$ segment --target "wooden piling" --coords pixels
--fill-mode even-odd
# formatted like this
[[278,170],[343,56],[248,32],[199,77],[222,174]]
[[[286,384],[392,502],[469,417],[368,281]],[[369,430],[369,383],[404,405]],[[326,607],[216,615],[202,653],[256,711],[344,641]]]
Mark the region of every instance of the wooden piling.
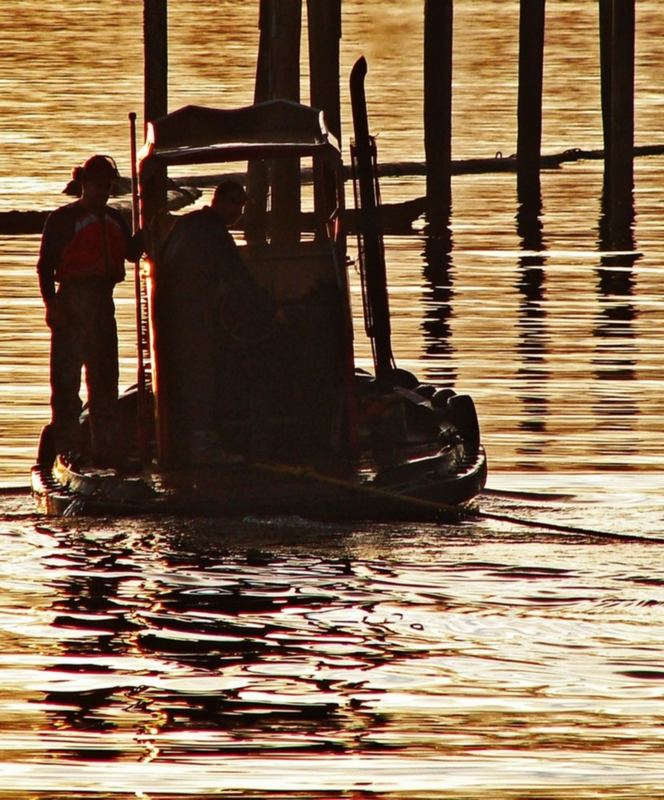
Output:
[[610,174],[611,146],[611,120],[612,52],[612,12],[613,0],[599,0],[599,20],[601,95],[601,106],[603,130],[604,154],[604,179],[605,191],[608,191],[608,179]]
[[[310,105],[323,111],[328,128],[341,145],[340,78],[341,0],[307,0],[308,49],[310,72]],[[314,198],[315,208],[320,219],[327,219],[334,211],[336,204],[336,179],[316,158],[313,166],[316,174],[314,185],[317,190]]]
[[430,226],[447,225],[451,208],[451,147],[452,125],[452,82],[453,0],[425,0],[424,15],[424,138],[426,161],[427,220]]
[[610,130],[611,154],[609,182],[610,190],[608,201],[610,224],[614,246],[619,249],[630,245],[634,210],[633,201],[634,176],[633,171],[634,139],[634,93],[635,77],[634,68],[635,46],[635,0],[613,0],[612,6],[611,97],[610,103],[611,117]]
[[[167,0],[144,0],[144,134],[148,123],[168,113],[168,45]],[[166,231],[166,220],[155,220],[151,228],[154,239],[146,234],[146,250],[151,256],[155,255],[156,249]],[[158,173],[150,183],[150,188],[143,190],[158,196],[166,194],[167,172],[166,167],[161,166]],[[156,201],[144,195],[139,199],[142,208],[146,205],[155,205]]]
[[[272,96],[300,102],[300,52],[302,0],[269,0],[269,23],[271,31],[271,61],[270,65]],[[273,242],[291,244],[300,240],[300,159],[285,159],[274,163],[272,167],[272,184],[271,237]]]
[[[267,214],[267,204],[269,192],[269,175],[266,163],[261,160],[253,160],[248,163],[247,178],[247,203],[244,213],[244,228],[245,238],[248,243],[259,244],[266,241],[268,231]],[[259,13],[259,39],[254,96],[254,103],[265,102],[271,98],[271,33],[269,0],[260,0]]]
[[310,76],[310,102],[313,107],[323,110],[329,130],[341,142],[340,95],[340,49],[341,27],[341,0],[307,0],[307,10]]
[[541,153],[543,64],[545,20],[545,0],[520,0],[519,39],[518,133],[517,144],[517,186],[519,199],[523,203],[529,203],[531,196],[535,200],[540,195],[540,161]]
[[144,123],[165,115],[168,109],[168,65],[167,0],[144,0]]

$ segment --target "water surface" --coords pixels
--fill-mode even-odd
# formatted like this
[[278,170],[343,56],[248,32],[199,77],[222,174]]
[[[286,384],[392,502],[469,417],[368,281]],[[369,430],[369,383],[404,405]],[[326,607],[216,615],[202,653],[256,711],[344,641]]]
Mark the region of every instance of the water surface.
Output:
[[[459,525],[322,525],[303,519],[185,520],[48,520],[38,517],[25,494],[0,496],[0,796],[9,798],[228,797],[664,798],[662,735],[664,599],[661,545],[588,535],[589,530],[654,538],[663,536],[663,406],[661,156],[636,161],[634,249],[617,255],[605,250],[600,237],[602,162],[582,161],[542,174],[542,212],[534,233],[519,223],[513,174],[459,175],[453,179],[452,248],[417,232],[387,239],[395,357],[401,367],[475,397],[489,455],[491,488],[509,492],[482,498],[483,511],[582,529],[574,534],[482,518]],[[0,6],[6,53],[0,63],[0,106],[3,110],[0,210],[54,208],[72,167],[94,152],[110,152],[129,174],[128,111],[142,112],[141,3],[70,1],[67,6],[20,0]],[[0,484],[25,485],[41,427],[48,419],[48,342],[34,270],[39,237],[0,237]],[[367,55],[369,110],[382,161],[421,160],[421,3],[410,0],[345,0],[342,54],[343,136],[346,153],[350,128],[346,77],[357,56]],[[454,157],[465,158],[514,153],[518,2],[455,3]],[[199,0],[196,4],[170,0],[170,108],[192,103],[235,107],[252,101],[257,28],[255,3]],[[601,147],[596,4],[588,0],[551,0],[548,4],[543,151]],[[636,143],[660,143],[660,2],[641,0],[638,5]],[[131,280],[116,291],[121,340],[121,383],[130,386],[136,373]],[[420,177],[384,181],[385,200],[411,199],[425,190]],[[357,347],[361,364],[370,359],[356,302]]]

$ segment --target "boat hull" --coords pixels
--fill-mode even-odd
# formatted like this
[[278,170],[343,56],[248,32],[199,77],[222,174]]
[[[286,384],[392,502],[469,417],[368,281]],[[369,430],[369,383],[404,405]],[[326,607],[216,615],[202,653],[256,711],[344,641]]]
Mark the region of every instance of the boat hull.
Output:
[[37,465],[32,470],[32,490],[39,512],[49,515],[75,516],[82,515],[147,515],[225,517],[298,515],[306,518],[332,520],[456,520],[472,510],[473,501],[486,482],[486,456],[481,448],[452,474],[441,471],[445,457],[432,457],[411,463],[413,470],[406,485],[384,485],[340,469],[324,471],[318,468],[275,463],[249,463],[228,467],[220,466],[137,476],[124,476],[112,470],[78,469],[58,458],[50,468]]
[[[426,385],[396,365],[391,346],[391,327],[375,143],[369,132],[364,93],[365,62],[361,58],[351,72],[356,200],[363,220],[357,243],[365,325],[374,357],[374,375],[356,367],[341,152],[320,110],[281,99],[233,110],[187,106],[150,122],[137,168],[141,218],[147,250],[144,268],[136,272],[138,385],[120,398],[112,424],[112,444],[102,453],[94,446],[85,415],[69,462],[56,453],[55,438],[45,426],[31,482],[38,508],[48,514],[298,515],[326,519],[457,519],[485,486],[486,461],[473,400],[449,388]],[[316,236],[302,236],[290,199],[294,189],[274,169],[269,226],[257,219],[245,243],[226,252],[228,229],[221,233],[216,215],[184,217],[169,230],[166,190],[169,166],[244,162],[248,160],[312,159]],[[258,218],[268,212],[264,197],[254,197]],[[92,467],[112,463],[119,471]]]

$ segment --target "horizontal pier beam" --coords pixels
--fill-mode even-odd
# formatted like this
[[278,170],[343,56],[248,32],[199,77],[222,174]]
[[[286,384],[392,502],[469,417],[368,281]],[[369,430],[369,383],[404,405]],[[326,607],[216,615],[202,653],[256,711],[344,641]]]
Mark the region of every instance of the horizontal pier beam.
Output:
[[[169,207],[172,211],[193,203],[201,194],[195,190],[215,187],[221,180],[231,178],[242,181],[246,178],[245,172],[232,174],[197,176],[184,176],[172,180],[179,188],[180,197],[179,202],[174,198]],[[28,235],[41,233],[48,211],[13,210],[0,213],[0,235]],[[505,157],[481,158],[456,160],[452,161],[452,171],[454,175],[475,174],[509,173],[517,171],[517,160],[515,155]],[[585,160],[604,160],[604,151],[600,149],[588,149],[572,148],[557,154],[545,155],[541,157],[541,168],[546,169],[561,168],[565,164]],[[393,177],[419,175],[426,176],[426,163],[405,161],[378,164],[379,177]],[[664,144],[637,146],[633,148],[634,157],[642,157],[664,155]],[[309,168],[302,171],[302,181],[311,180],[312,172]],[[397,207],[419,202],[420,198],[390,205]],[[345,179],[350,180],[350,171],[346,170]]]

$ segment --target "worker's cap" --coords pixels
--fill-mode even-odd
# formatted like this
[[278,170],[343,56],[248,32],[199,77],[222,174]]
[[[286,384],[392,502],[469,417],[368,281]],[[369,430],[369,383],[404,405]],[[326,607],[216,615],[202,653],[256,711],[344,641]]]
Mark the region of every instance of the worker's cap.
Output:
[[81,178],[115,178],[119,176],[119,172],[115,160],[109,156],[98,154],[91,157],[85,161],[81,168]]

